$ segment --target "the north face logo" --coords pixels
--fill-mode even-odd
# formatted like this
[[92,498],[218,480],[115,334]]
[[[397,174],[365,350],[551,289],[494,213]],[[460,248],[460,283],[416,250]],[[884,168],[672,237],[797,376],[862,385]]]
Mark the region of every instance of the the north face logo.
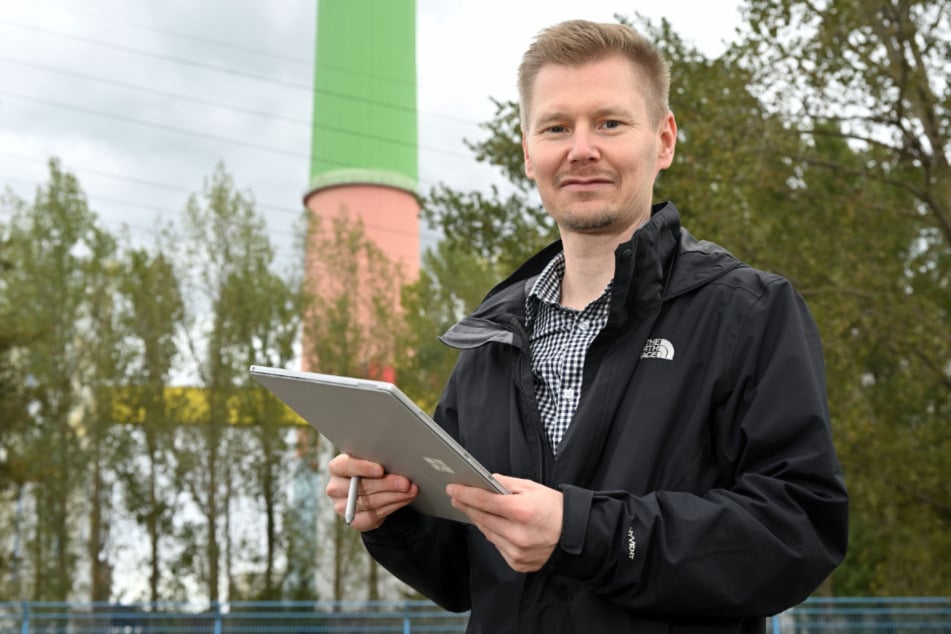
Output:
[[674,356],[674,348],[672,344],[669,340],[661,338],[655,339],[647,339],[640,358],[643,359],[658,359],[673,360]]

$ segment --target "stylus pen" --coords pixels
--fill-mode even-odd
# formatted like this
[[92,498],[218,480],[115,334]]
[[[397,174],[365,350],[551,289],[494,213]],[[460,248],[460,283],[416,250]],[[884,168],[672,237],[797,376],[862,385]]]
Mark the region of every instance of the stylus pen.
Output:
[[358,476],[352,476],[350,481],[344,519],[346,524],[350,525],[353,521],[356,509],[358,494],[358,490],[361,478]]

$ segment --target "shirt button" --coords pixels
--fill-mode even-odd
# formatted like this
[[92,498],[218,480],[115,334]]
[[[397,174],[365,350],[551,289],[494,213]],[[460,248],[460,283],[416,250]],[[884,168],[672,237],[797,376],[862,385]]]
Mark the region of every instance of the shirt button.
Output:
[[562,394],[563,398],[569,400],[573,398],[574,394],[574,390],[571,388],[565,388]]
[[584,319],[580,319],[577,323],[578,328],[583,331],[589,330],[588,329],[589,325],[588,321]]

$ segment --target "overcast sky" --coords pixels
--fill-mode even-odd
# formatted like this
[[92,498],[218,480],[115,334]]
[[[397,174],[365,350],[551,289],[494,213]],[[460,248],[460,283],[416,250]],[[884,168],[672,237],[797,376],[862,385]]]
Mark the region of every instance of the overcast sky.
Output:
[[[47,178],[46,160],[54,155],[79,178],[94,210],[111,230],[127,225],[136,240],[148,242],[158,221],[177,218],[189,194],[198,191],[219,160],[230,170],[239,188],[253,193],[279,248],[288,246],[308,179],[313,61],[317,5],[315,0],[83,0],[0,0],[0,187],[9,186],[19,197],[32,200],[36,185]],[[502,177],[475,162],[462,140],[481,138],[479,123],[488,120],[494,110],[489,98],[515,99],[515,69],[531,38],[544,27],[571,17],[613,22],[615,14],[669,19],[677,32],[712,57],[721,53],[740,21],[735,0],[667,0],[660,2],[593,0],[417,0],[417,44],[420,184],[423,191],[440,181],[459,189],[483,189]]]

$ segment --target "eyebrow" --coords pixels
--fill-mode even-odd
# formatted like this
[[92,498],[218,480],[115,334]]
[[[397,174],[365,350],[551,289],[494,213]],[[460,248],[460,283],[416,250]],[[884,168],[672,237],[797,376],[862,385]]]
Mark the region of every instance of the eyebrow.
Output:
[[556,122],[565,120],[568,116],[564,113],[560,112],[551,112],[539,118],[534,122],[533,129],[541,128]]
[[[606,107],[595,110],[592,116],[594,119],[613,118],[634,121],[637,119],[629,109],[620,107]],[[548,125],[572,118],[567,113],[560,111],[553,111],[538,118],[534,124],[533,129],[543,128]]]

